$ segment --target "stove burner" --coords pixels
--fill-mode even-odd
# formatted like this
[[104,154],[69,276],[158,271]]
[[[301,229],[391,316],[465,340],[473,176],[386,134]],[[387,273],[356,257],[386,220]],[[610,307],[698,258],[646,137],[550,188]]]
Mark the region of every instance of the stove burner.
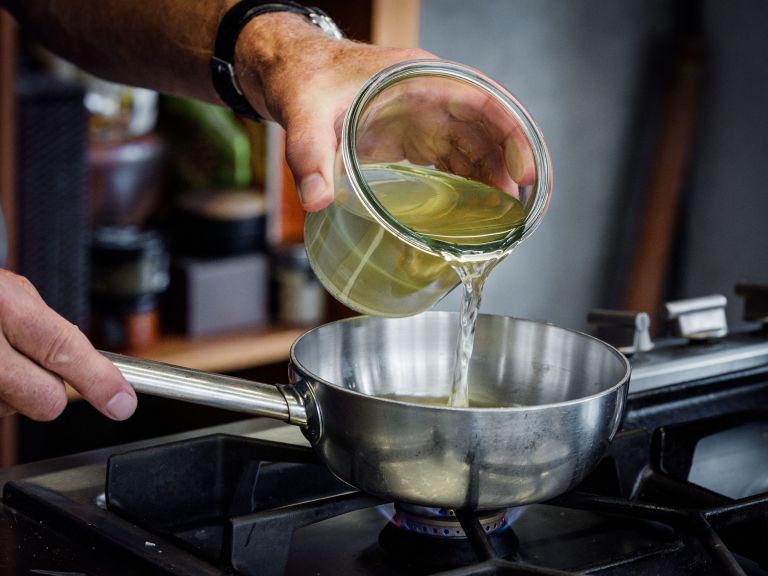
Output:
[[[403,504],[395,504],[395,514],[393,521],[396,525],[407,531],[419,533],[436,538],[451,539],[465,539],[466,535],[453,510],[442,508],[434,508]],[[477,518],[485,533],[492,534],[507,527],[507,509],[503,509],[477,513]]]
[[[478,562],[478,557],[460,522],[453,510],[400,504],[395,504],[395,514],[391,522],[386,525],[379,535],[379,544],[397,563],[407,566],[426,567],[437,569],[465,566]],[[479,512],[474,516],[485,536],[499,558],[511,558],[517,552],[518,540],[508,522],[507,509]]]

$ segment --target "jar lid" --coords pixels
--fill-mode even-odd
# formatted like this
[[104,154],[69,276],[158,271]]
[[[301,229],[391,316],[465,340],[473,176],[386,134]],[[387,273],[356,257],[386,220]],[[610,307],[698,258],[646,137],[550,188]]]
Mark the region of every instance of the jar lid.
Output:
[[92,257],[97,260],[104,258],[106,262],[115,260],[126,261],[138,260],[165,252],[164,242],[159,232],[149,229],[141,229],[137,227],[103,227],[93,232],[92,239]]
[[178,199],[178,207],[180,211],[213,220],[228,221],[244,220],[262,217],[266,212],[266,202],[264,195],[255,190],[233,189],[235,190],[217,190],[186,192]]

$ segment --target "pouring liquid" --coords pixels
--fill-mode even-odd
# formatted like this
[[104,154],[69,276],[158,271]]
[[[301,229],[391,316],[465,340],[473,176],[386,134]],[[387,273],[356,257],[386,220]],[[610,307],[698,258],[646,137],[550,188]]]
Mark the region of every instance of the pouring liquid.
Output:
[[472,263],[457,263],[453,265],[461,280],[463,290],[459,316],[459,329],[451,392],[448,403],[452,407],[470,407],[469,390],[469,367],[473,349],[476,327],[477,316],[479,312],[483,285],[491,269],[499,262],[498,258]]
[[457,277],[450,273],[452,267],[464,288],[452,388],[448,405],[459,407],[469,407],[468,373],[482,286],[490,271],[503,257],[497,247],[512,231],[522,229],[527,214],[525,206],[512,195],[477,181],[429,168],[395,164],[370,164],[362,167],[364,176],[375,198],[393,218],[416,234],[440,256],[415,249],[385,230],[350,193],[346,202],[334,202],[323,211],[308,215],[305,227],[305,244],[314,268],[325,285],[337,299],[362,312],[382,316],[410,315],[412,306],[427,309],[418,301],[431,293],[443,294],[456,285]]
[[[517,198],[476,181],[422,168],[391,166],[387,170],[397,170],[401,178],[393,180],[385,178],[371,186],[379,201],[402,223],[426,237],[464,245],[475,246],[505,237],[513,229],[522,225],[526,211]],[[447,404],[452,407],[470,407],[469,388],[469,367],[473,349],[476,325],[484,282],[501,257],[498,252],[476,253],[473,249],[470,257],[443,252],[443,259],[457,272],[463,289],[459,316],[459,327],[451,391]],[[411,185],[407,193],[403,192],[404,181],[406,175]]]
[[[390,181],[386,179],[373,188],[380,202],[403,224],[429,238],[473,246],[505,237],[513,227],[521,225],[525,214],[523,206],[512,196],[476,181],[422,168],[396,167],[420,184],[403,193],[401,180]],[[496,251],[469,257],[442,252],[443,259],[457,272],[463,289],[459,316],[459,328],[451,391],[447,404],[452,407],[470,407],[469,390],[469,367],[473,349],[476,325],[484,282],[501,257]]]

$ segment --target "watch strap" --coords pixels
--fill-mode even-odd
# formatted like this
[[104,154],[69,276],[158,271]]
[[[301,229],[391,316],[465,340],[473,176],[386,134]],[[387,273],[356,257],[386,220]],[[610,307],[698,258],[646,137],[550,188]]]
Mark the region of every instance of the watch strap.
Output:
[[317,8],[306,7],[294,2],[285,0],[278,2],[266,0],[241,0],[229,9],[220,22],[215,41],[214,53],[209,63],[213,86],[221,99],[227,105],[238,115],[259,122],[264,120],[254,109],[245,97],[237,79],[234,68],[235,48],[241,31],[252,19],[260,15],[273,12],[290,12],[304,16],[328,35],[338,38],[343,37],[338,28],[326,13]]

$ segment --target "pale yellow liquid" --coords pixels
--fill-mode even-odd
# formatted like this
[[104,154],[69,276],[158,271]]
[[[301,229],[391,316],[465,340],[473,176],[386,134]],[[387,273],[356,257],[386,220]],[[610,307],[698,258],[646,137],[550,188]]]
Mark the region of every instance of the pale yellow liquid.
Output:
[[459,329],[453,373],[453,380],[448,404],[453,407],[471,407],[469,392],[469,375],[470,363],[474,342],[477,317],[480,305],[482,289],[485,280],[492,269],[498,262],[498,257],[480,262],[454,262],[453,267],[461,278],[462,288],[462,297],[459,316]]
[[500,190],[472,180],[434,170],[394,165],[366,165],[363,172],[376,198],[395,219],[418,235],[442,256],[433,255],[414,248],[388,232],[358,203],[352,194],[337,191],[341,196],[323,211],[308,214],[305,225],[305,245],[315,272],[332,295],[348,306],[361,312],[381,316],[407,316],[429,309],[461,280],[464,290],[453,387],[449,403],[453,406],[469,406],[467,377],[482,286],[489,272],[502,256],[500,246],[512,234],[520,233],[526,217],[525,208],[516,198]]
[[[406,395],[398,394],[387,394],[378,396],[380,398],[427,406],[444,407],[449,404],[450,400],[448,396],[433,397],[427,396]],[[473,398],[469,400],[467,407],[474,408],[498,408],[519,407],[523,405],[514,403],[502,404]]]
[[[315,272],[333,296],[351,308],[366,314],[395,317],[412,315],[430,308],[459,282],[459,278],[445,258],[418,250],[388,232],[371,217],[350,192],[336,192],[341,196],[323,211],[308,214],[305,225],[305,244]],[[525,219],[525,209],[519,201],[510,195],[481,183],[434,170],[397,165],[368,165],[362,170],[375,196],[394,218],[412,230],[428,243],[434,243],[437,252],[448,246],[460,262],[464,252],[493,256],[501,242],[512,232],[520,229]]]

